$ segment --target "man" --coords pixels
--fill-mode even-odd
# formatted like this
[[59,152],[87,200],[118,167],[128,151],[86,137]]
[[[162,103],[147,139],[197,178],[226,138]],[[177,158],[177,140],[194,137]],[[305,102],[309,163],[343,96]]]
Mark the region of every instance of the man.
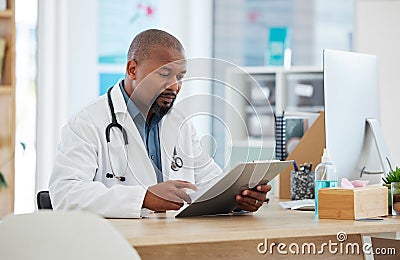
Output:
[[[185,202],[191,202],[187,193],[188,189],[195,190],[202,187],[221,175],[222,171],[210,158],[202,153],[199,140],[192,124],[188,123],[183,114],[171,108],[182,86],[182,80],[186,72],[186,64],[183,46],[175,37],[161,30],[152,29],[140,33],[134,38],[129,49],[125,78],[114,85],[109,91],[69,120],[62,132],[61,141],[56,154],[54,169],[51,175],[49,189],[54,209],[79,209],[91,211],[107,217],[115,217],[138,218],[146,215],[149,210],[157,211],[174,210],[180,209]],[[235,197],[241,210],[256,211],[266,199],[266,193],[271,189],[271,185],[259,185],[256,190],[246,190]]]

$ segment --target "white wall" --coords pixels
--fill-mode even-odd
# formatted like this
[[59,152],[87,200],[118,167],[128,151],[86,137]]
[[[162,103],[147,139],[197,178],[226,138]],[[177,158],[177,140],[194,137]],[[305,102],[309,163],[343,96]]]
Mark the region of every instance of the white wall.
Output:
[[[186,56],[191,59],[188,62],[197,68],[202,69],[210,63],[204,62],[200,62],[200,57],[211,57],[212,51],[212,11],[212,0],[204,0],[200,1],[196,0],[173,0],[169,1],[159,1],[160,19],[160,28],[165,30],[174,35],[181,41],[185,48]],[[191,102],[191,106],[184,109],[187,114],[193,114],[199,111],[204,111],[204,107],[209,108],[207,112],[211,114],[212,103],[210,99],[203,99],[203,102],[198,102],[193,95],[201,93],[211,93],[211,82],[199,81],[192,81],[188,82],[184,82],[182,90],[179,95],[179,100],[190,99],[197,102]],[[211,121],[204,118],[196,117],[192,118],[200,137],[211,132]],[[204,76],[205,73],[189,71],[188,76]],[[212,75],[210,70],[209,76]],[[188,65],[189,69],[192,66]]]
[[36,191],[48,188],[48,181],[51,171],[56,147],[59,141],[60,130],[70,115],[76,112],[97,95],[98,88],[97,79],[97,23],[96,8],[97,0],[60,0],[56,1],[50,0],[39,0],[38,33],[38,110],[37,129],[37,158]]
[[381,121],[385,139],[394,164],[400,166],[400,138],[399,133],[400,125],[398,113],[398,108],[400,93],[400,80],[399,75],[400,47],[400,1],[396,0],[356,0],[355,40],[355,51],[374,54],[378,55],[379,65],[380,101],[381,105]]
[[97,62],[97,0],[68,0],[68,12],[67,45],[68,64],[67,62],[68,80],[68,106],[67,110],[69,115],[77,112],[98,96],[99,87],[98,85]]
[[51,170],[54,152],[59,137],[58,130],[66,117],[66,97],[67,89],[65,84],[68,77],[66,76],[67,69],[66,65],[68,61],[66,53],[66,39],[65,35],[66,27],[66,16],[63,11],[66,7],[66,1],[39,0],[38,15],[38,59],[37,120],[37,155],[36,178],[36,191],[44,189],[47,189],[47,181]]

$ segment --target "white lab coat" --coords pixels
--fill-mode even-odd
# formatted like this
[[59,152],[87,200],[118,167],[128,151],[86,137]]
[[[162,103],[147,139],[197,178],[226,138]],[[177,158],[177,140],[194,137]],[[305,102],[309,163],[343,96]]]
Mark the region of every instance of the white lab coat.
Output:
[[[128,165],[125,183],[113,178],[106,178],[106,173],[111,173],[105,134],[105,129],[111,121],[111,116],[106,93],[69,120],[62,130],[60,143],[56,152],[55,161],[49,184],[49,190],[54,210],[67,209],[76,209],[92,211],[105,217],[136,218],[147,215],[148,210],[141,208],[147,188],[157,183],[156,175],[144,144],[138,131],[128,111],[118,81],[111,91],[111,95],[117,120],[127,131],[128,141]],[[202,152],[199,139],[193,126],[189,121],[185,120],[185,116],[172,108],[171,111],[160,121],[160,141],[162,168],[164,180],[184,180],[194,183],[200,188],[221,175],[222,171],[215,162]],[[122,144],[122,133],[114,127],[111,133],[110,151],[114,172],[118,175],[123,175],[126,167],[126,158]],[[185,166],[176,172],[171,170],[171,159],[175,145],[177,150],[177,155],[181,157]]]

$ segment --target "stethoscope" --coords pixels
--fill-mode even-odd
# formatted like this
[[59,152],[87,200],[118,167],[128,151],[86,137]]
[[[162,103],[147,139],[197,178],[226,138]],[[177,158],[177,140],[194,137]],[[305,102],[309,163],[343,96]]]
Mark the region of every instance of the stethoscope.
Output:
[[171,163],[171,169],[174,171],[179,171],[183,166],[183,161],[181,157],[177,156],[176,147],[176,145],[174,148],[173,155]]
[[[123,183],[126,179],[125,176],[127,172],[128,166],[128,148],[127,150],[128,143],[128,139],[126,131],[121,124],[118,123],[117,119],[115,114],[114,107],[111,97],[111,91],[113,87],[110,87],[107,92],[107,97],[110,111],[112,120],[110,124],[107,125],[105,132],[107,144],[107,149],[110,167],[111,169],[111,173],[106,173],[106,178],[115,178]],[[124,144],[124,149],[126,157],[126,163],[125,170],[123,175],[119,175],[115,174],[110,155],[110,132],[113,127],[119,129],[122,133]],[[174,171],[179,171],[183,166],[183,162],[182,158],[177,155],[176,147],[175,145],[171,162],[171,169]]]

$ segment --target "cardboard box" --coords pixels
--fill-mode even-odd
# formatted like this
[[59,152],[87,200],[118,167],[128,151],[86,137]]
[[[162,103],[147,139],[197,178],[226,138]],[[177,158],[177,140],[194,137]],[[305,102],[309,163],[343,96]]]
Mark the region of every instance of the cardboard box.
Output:
[[[320,114],[313,124],[311,126],[304,134],[297,145],[294,149],[288,156],[285,160],[294,160],[298,163],[311,162],[313,163],[314,167],[320,163],[322,154],[325,147],[325,121],[324,112],[320,112]],[[277,194],[280,199],[291,199],[290,184],[290,173],[293,169],[292,165],[286,169],[280,173],[277,185],[277,187],[274,187]]]
[[385,216],[388,214],[388,188],[384,186],[367,186],[367,187],[351,189],[331,188],[320,189],[318,192],[318,211],[320,219],[358,219]]

